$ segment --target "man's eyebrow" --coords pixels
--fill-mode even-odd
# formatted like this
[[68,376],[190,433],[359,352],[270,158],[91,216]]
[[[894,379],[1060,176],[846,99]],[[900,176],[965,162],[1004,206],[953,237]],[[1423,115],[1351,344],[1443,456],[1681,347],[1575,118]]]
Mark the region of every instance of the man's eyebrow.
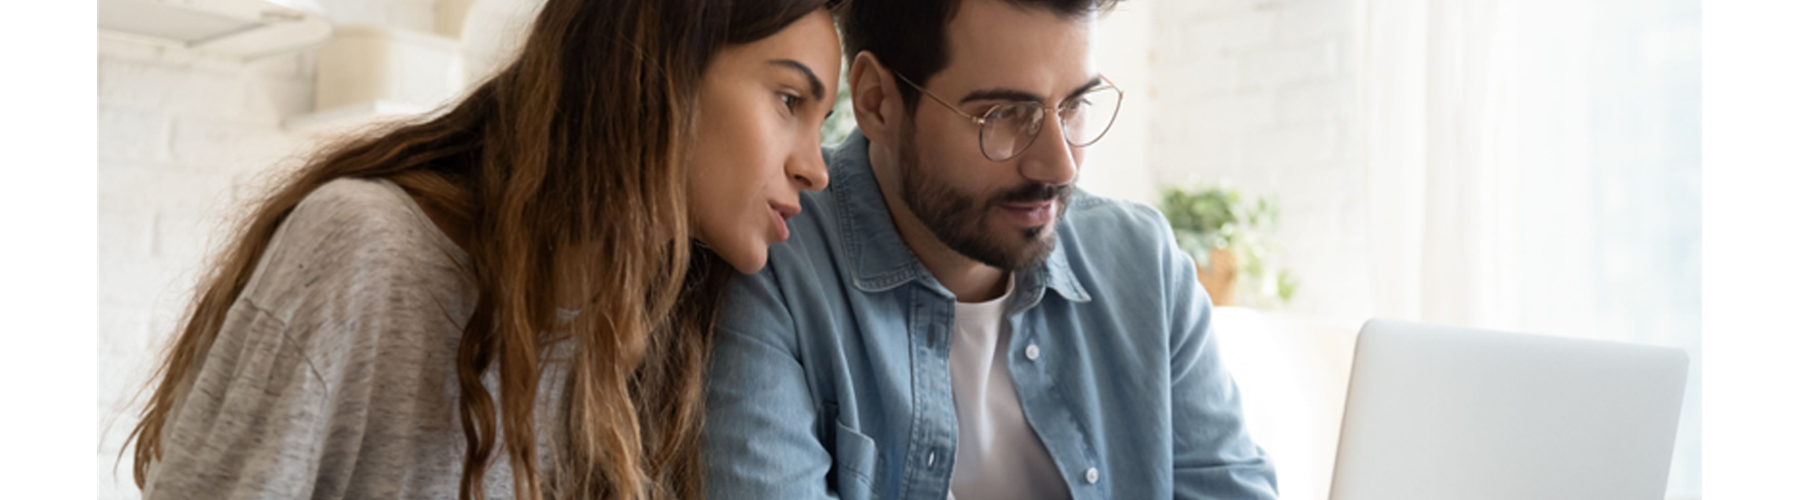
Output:
[[1104,83],[1103,79],[1099,76],[1095,76],[1083,85],[1070,92],[1063,100],[1066,101],[1080,95],[1090,91]]
[[[960,100],[958,104],[965,104],[970,102],[991,100],[1008,101],[1024,101],[1044,103],[1046,100],[1044,96],[1022,90],[1000,87],[980,90],[969,93]],[[1104,83],[1100,76],[1095,76],[1087,82],[1069,93],[1064,100],[1086,93]]]
[[772,65],[788,68],[804,75],[808,81],[810,94],[816,100],[823,100],[824,96],[824,87],[822,82],[810,67],[800,62],[790,59],[779,59],[768,61]]
[[966,95],[958,103],[965,104],[970,102],[991,100],[1006,101],[1018,101],[1043,102],[1044,98],[1037,94],[1021,90],[1005,88],[992,88],[974,91]]

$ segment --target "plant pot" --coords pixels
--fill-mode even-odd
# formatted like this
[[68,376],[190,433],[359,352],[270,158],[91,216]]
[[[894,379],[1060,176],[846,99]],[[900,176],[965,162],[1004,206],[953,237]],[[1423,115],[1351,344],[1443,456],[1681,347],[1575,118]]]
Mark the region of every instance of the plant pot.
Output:
[[1211,266],[1204,266],[1196,265],[1198,280],[1210,296],[1215,306],[1229,306],[1235,304],[1235,287],[1238,276],[1238,270],[1235,256],[1228,250],[1215,248],[1208,253]]

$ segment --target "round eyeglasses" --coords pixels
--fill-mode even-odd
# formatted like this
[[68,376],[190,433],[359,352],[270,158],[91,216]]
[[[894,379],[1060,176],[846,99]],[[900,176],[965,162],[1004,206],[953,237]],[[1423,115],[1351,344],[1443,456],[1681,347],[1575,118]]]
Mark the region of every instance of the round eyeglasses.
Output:
[[[933,100],[976,124],[979,130],[979,145],[984,156],[992,162],[1003,162],[1011,159],[1024,151],[1034,142],[1042,127],[1046,114],[1046,105],[1036,101],[1011,101],[994,106],[978,117],[966,113],[895,71],[896,77]],[[1063,138],[1071,147],[1087,147],[1097,142],[1109,130],[1115,119],[1123,98],[1123,91],[1102,75],[1098,86],[1071,97],[1054,108],[1062,127]]]

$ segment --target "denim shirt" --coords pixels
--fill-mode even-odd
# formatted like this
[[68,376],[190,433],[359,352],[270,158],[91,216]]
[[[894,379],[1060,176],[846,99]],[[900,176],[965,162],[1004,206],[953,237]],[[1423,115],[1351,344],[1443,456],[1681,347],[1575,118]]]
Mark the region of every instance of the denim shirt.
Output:
[[[842,147],[826,153],[832,182],[826,191],[802,194],[802,213],[790,221],[791,240],[771,247],[766,269],[734,280],[720,320],[708,381],[703,455],[708,496],[721,499],[944,499],[949,493],[958,432],[948,361],[955,297],[926,270],[898,235],[869,164],[866,138],[856,133]],[[1076,192],[1056,226],[1056,248],[1040,266],[1017,272],[1014,296],[1005,309],[1012,340],[1002,347],[1025,418],[1048,451],[1074,499],[1276,499],[1274,469],[1244,429],[1236,385],[1221,364],[1218,344],[1210,329],[1211,302],[1197,282],[1193,262],[1176,247],[1164,218],[1150,207]]]

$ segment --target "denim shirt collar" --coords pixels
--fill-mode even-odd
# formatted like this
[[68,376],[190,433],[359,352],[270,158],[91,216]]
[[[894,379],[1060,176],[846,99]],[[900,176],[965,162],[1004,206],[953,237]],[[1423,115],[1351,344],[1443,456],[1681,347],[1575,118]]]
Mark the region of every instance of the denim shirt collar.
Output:
[[[915,280],[921,280],[941,293],[951,295],[930,274],[900,236],[893,223],[869,159],[869,140],[856,129],[841,145],[827,152],[832,185],[828,191],[840,210],[839,229],[855,287],[864,292],[886,291]],[[1010,314],[1035,306],[1047,287],[1072,302],[1086,302],[1091,299],[1071,269],[1063,245],[1057,244],[1043,264],[1019,272],[1015,300],[1008,308]],[[1059,231],[1056,237],[1061,238],[1064,231]]]

